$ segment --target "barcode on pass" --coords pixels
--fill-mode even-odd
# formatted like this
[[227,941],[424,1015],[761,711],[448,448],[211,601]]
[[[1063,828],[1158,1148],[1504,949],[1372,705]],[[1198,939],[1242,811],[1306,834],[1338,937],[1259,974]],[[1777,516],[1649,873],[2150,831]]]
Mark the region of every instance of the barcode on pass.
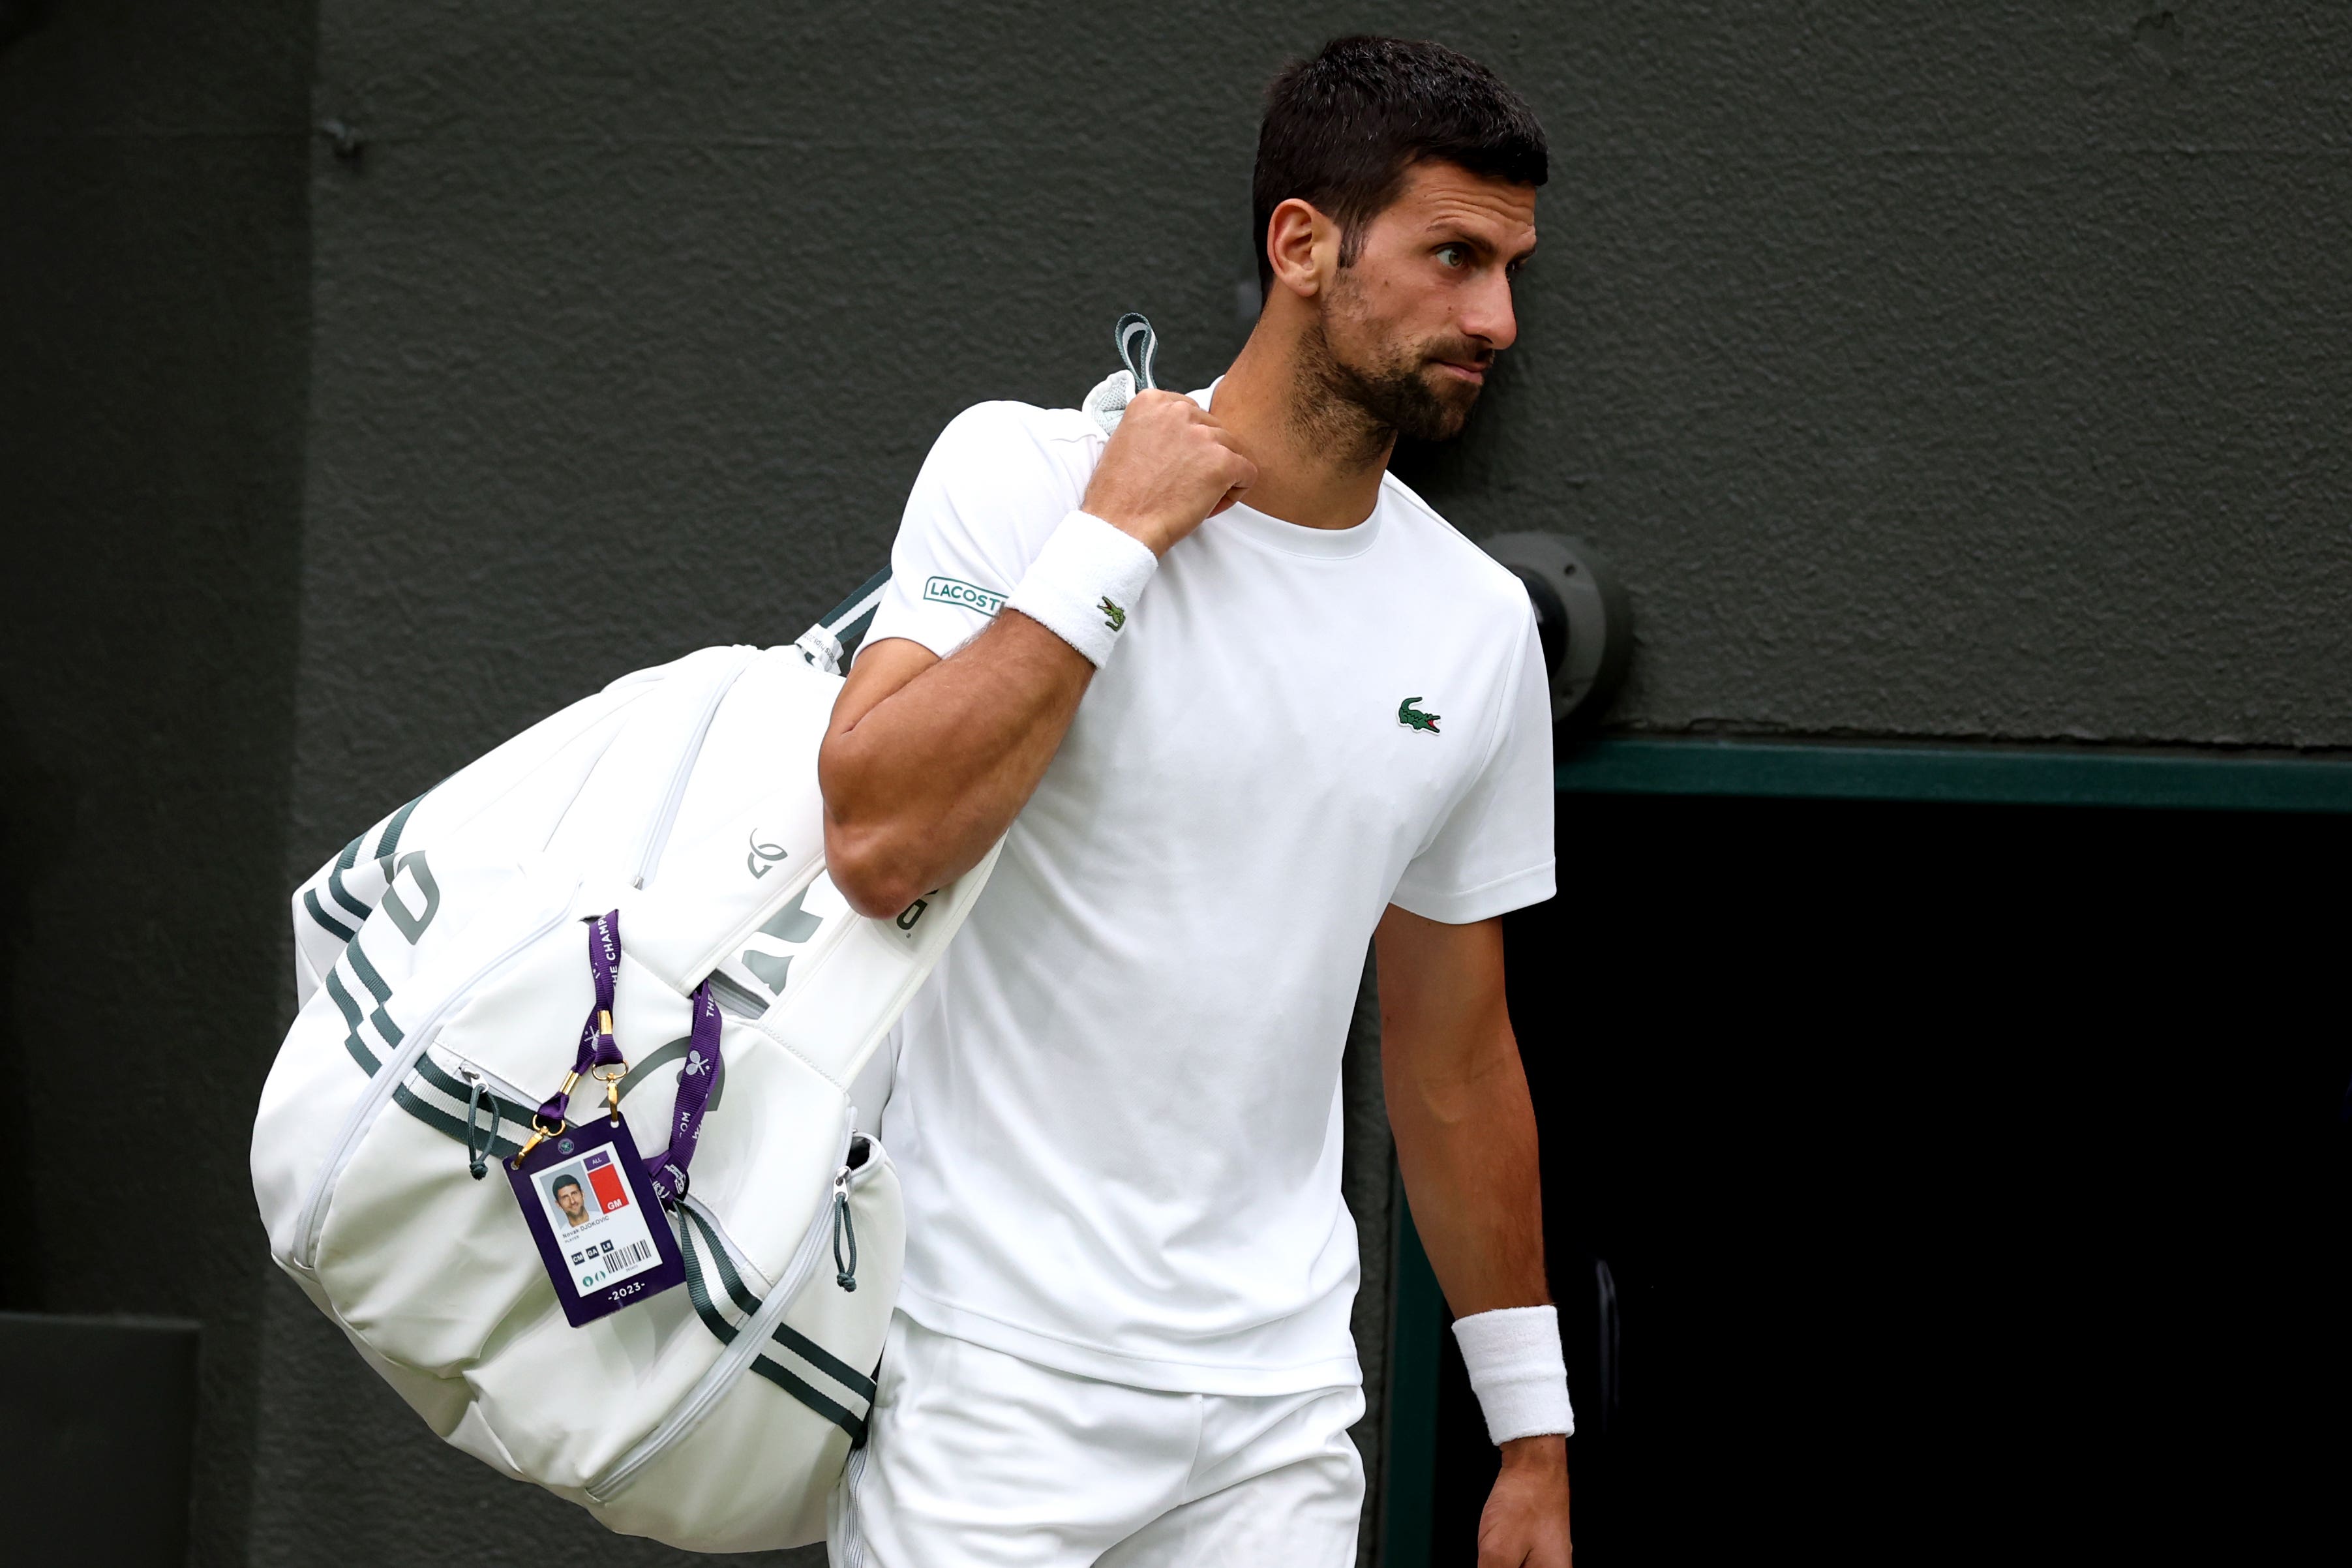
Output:
[[650,1239],[601,1248],[583,1256],[575,1255],[573,1261],[579,1271],[576,1276],[579,1289],[587,1290],[634,1273],[657,1261],[654,1245]]

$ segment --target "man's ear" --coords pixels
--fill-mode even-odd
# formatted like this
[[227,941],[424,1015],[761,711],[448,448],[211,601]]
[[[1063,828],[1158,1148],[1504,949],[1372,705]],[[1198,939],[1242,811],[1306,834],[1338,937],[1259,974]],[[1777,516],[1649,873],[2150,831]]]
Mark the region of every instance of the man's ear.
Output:
[[1339,226],[1306,201],[1292,197],[1280,203],[1269,216],[1266,245],[1276,287],[1286,289],[1304,300],[1318,297],[1337,268],[1340,245]]

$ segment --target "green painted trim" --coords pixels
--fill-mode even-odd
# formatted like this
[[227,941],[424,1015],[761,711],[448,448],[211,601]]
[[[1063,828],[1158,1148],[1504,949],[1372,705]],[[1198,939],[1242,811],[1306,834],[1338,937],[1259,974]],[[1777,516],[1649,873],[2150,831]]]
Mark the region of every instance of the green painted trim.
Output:
[[2352,812],[2352,762],[2281,757],[2222,756],[2105,751],[1614,737],[1586,742],[1564,752],[1556,771],[1557,788],[1567,793],[1826,798],[1980,804],[2075,805],[2157,808],[2324,813]]
[[1423,1568],[1432,1557],[1434,1465],[1441,1354],[1447,1321],[1446,1304],[1410,1215],[1400,1181],[1392,1184],[1392,1280],[1381,1549],[1378,1559],[1382,1568]]

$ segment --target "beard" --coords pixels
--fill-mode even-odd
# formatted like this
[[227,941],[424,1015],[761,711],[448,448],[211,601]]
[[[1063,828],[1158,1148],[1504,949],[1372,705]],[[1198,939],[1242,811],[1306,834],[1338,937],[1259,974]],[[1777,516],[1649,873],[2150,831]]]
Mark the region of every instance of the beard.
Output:
[[[1415,343],[1382,344],[1370,355],[1345,355],[1332,343],[1326,321],[1317,321],[1306,342],[1300,371],[1303,419],[1319,437],[1361,452],[1367,458],[1384,455],[1396,437],[1435,443],[1459,436],[1483,388],[1480,384],[1463,381],[1439,368],[1439,361],[1490,367],[1495,351],[1454,333]],[[1378,329],[1347,306],[1361,304],[1342,293],[1334,298],[1346,325],[1364,329],[1349,336],[1374,337]]]
[[1328,386],[1332,394],[1359,411],[1366,419],[1391,435],[1423,442],[1448,441],[1461,433],[1483,387],[1479,384],[1464,382],[1437,368],[1437,361],[1481,364],[1487,357],[1464,339],[1453,339],[1443,342],[1401,349],[1370,366],[1357,367],[1332,355]]

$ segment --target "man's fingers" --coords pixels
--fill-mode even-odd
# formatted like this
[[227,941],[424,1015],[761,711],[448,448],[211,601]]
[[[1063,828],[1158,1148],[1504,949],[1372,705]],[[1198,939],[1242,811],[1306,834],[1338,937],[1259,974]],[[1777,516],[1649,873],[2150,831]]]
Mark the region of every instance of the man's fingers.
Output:
[[1223,495],[1210,510],[1207,515],[1214,516],[1228,509],[1241,500],[1244,492],[1255,482],[1258,471],[1255,464],[1237,452],[1229,451],[1220,477],[1228,481]]
[[1223,448],[1222,475],[1234,489],[1243,489],[1255,482],[1257,477],[1256,466],[1241,449],[1234,437],[1221,427],[1212,426],[1216,443]]
[[1166,420],[1190,422],[1208,421],[1208,413],[1187,395],[1157,389],[1137,393],[1128,405],[1122,419],[1122,426],[1129,419],[1141,418],[1148,421]]
[[1086,507],[1162,553],[1206,517],[1229,508],[1257,479],[1256,466],[1240,452],[1234,439],[1209,412],[1183,395],[1156,389],[1137,394],[1129,405],[1087,489]]

